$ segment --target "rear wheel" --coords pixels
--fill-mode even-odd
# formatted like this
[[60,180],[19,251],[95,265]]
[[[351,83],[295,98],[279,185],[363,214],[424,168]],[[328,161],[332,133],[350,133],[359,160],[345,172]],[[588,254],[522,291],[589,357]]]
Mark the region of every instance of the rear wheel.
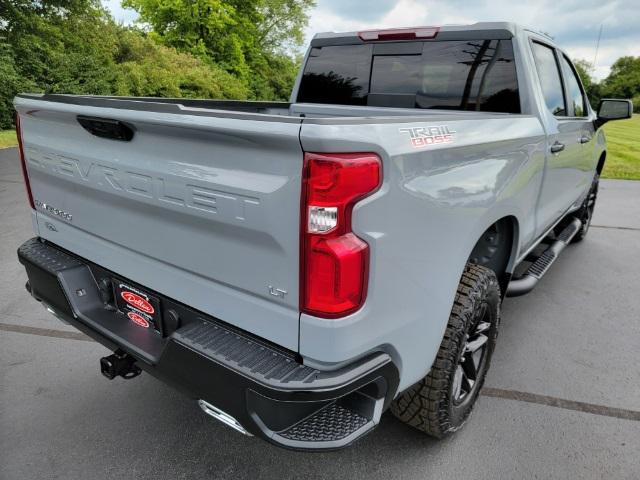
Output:
[[488,268],[469,263],[466,267],[460,282],[446,331],[435,361],[428,375],[422,380],[402,394],[391,404],[391,412],[403,422],[439,439],[461,428],[471,413],[487,372],[497,336],[500,317],[500,291],[495,273]]

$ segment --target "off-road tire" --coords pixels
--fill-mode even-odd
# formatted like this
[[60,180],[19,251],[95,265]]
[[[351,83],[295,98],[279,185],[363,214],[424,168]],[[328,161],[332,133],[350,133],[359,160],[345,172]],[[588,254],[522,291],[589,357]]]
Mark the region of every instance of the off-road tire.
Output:
[[[441,438],[461,428],[471,413],[488,369],[498,333],[501,298],[499,285],[495,273],[486,267],[468,263],[461,278],[448,324],[440,347],[429,374],[422,380],[399,396],[391,405],[391,412],[403,422],[433,437]],[[487,333],[486,349],[484,353],[484,363],[478,373],[477,383],[469,393],[465,401],[456,405],[454,398],[454,378],[466,347],[469,333],[477,324],[480,310],[487,313],[483,313],[483,318],[490,317],[491,325]]]

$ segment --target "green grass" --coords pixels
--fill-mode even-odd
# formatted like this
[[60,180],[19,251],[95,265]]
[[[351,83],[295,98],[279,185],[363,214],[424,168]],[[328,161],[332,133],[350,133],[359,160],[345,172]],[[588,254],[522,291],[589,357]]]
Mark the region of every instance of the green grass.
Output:
[[632,119],[617,121],[613,121],[605,124],[604,128],[607,140],[607,156],[604,169],[602,175],[603,178],[626,179],[631,180],[640,180],[640,115],[634,115]]
[[13,147],[17,146],[17,140],[15,130],[0,130],[0,149],[6,148]]

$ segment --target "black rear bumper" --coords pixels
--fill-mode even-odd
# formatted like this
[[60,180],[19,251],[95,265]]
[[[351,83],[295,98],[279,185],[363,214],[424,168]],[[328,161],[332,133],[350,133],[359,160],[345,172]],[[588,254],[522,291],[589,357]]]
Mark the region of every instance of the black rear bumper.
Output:
[[337,370],[322,371],[302,364],[296,355],[154,292],[160,298],[163,322],[162,333],[151,332],[136,325],[114,307],[109,282],[116,274],[75,256],[50,243],[34,238],[24,243],[18,250],[19,261],[25,266],[29,279],[28,287],[34,298],[41,301],[61,318],[112,350],[121,349],[136,358],[138,366],[149,373],[185,391],[195,398],[236,420],[246,432],[258,436],[282,447],[305,450],[335,449],[348,445],[374,428],[395,394],[398,386],[398,371],[388,354],[378,352]]

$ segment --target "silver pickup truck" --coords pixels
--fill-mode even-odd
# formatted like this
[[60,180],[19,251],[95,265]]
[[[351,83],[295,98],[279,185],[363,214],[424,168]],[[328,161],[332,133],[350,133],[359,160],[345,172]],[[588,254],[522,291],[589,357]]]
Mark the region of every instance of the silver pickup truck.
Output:
[[23,244],[17,253],[28,274],[27,290],[50,311],[115,352],[99,361],[104,376],[131,378],[145,371],[188,392],[206,413],[239,431],[291,449],[316,450],[344,447],[374,429],[386,408],[406,424],[439,438],[463,426],[481,389],[497,337],[502,299],[531,291],[564,248],[587,234],[607,153],[602,123],[631,116],[628,100],[604,100],[594,114],[569,57],[546,36],[510,23],[480,23],[471,25],[320,34],[313,38],[289,103],[21,94],[15,98],[22,164],[36,237]]

